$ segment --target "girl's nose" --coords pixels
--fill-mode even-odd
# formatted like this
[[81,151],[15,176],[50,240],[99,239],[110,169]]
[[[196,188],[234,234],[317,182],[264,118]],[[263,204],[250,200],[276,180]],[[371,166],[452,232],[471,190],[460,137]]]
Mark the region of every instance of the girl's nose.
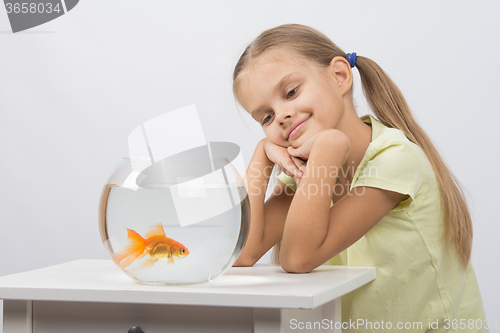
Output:
[[280,111],[276,112],[276,118],[278,122],[280,125],[293,121],[293,119],[295,115],[295,111],[293,109],[287,108],[289,109],[278,110]]

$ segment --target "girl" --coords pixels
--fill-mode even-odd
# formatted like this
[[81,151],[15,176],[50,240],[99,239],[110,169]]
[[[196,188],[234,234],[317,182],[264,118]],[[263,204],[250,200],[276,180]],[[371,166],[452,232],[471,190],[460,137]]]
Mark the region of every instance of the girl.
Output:
[[[263,32],[245,49],[234,69],[233,89],[236,100],[262,125],[266,138],[259,142],[244,177],[251,204],[251,225],[248,240],[235,266],[251,266],[273,246],[277,261],[285,271],[292,273],[306,273],[323,264],[334,264],[377,267],[377,277],[373,282],[345,296],[342,301],[344,321],[361,319],[372,322],[411,323],[421,323],[419,332],[437,328],[439,332],[451,330],[453,322],[469,323],[464,331],[478,332],[479,322],[486,326],[482,301],[474,272],[470,263],[472,236],[471,217],[458,182],[447,167],[428,137],[415,120],[402,94],[384,71],[373,61],[365,57],[345,53],[321,33],[309,27],[294,24],[280,26]],[[369,115],[358,118],[353,104],[352,89],[354,66],[358,69],[366,98],[376,117]],[[283,169],[271,196],[264,202],[267,184],[274,164]]]

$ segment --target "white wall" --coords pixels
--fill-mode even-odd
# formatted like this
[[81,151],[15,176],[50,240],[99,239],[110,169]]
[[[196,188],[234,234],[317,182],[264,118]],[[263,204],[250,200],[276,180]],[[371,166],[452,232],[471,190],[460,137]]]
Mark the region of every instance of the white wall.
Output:
[[[193,103],[197,105],[208,141],[232,141],[241,146],[247,164],[256,144],[263,136],[260,126],[235,106],[231,90],[231,77],[233,66],[247,43],[263,30],[284,23],[300,23],[310,25],[325,33],[347,52],[354,52],[374,59],[390,74],[405,94],[417,117],[467,191],[471,204],[475,227],[473,259],[488,318],[499,319],[500,303],[497,290],[500,223],[497,211],[500,181],[496,173],[500,168],[498,118],[498,87],[500,45],[498,41],[500,3],[496,1],[376,1],[162,1],[107,0],[103,1],[82,1],[67,15],[25,32],[12,35],[5,11],[0,7],[0,176],[2,191],[0,195],[0,276],[82,258],[107,258],[97,227],[97,206],[102,186],[120,158],[127,155],[127,137],[130,131],[143,122],[167,111]],[[368,112],[358,90],[359,115]]]

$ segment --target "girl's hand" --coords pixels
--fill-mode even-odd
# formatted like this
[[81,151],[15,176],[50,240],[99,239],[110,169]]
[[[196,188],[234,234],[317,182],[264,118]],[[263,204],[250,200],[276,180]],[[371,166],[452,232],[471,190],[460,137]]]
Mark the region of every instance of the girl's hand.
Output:
[[267,138],[263,139],[264,143],[264,148],[266,155],[270,161],[278,165],[282,168],[284,173],[293,178],[298,185],[302,177],[303,173],[300,168],[305,168],[306,163],[302,159],[292,156],[288,153],[286,148],[277,145],[271,142]]
[[[321,137],[325,137],[329,136],[335,138],[340,139],[339,136],[341,136],[349,141],[348,137],[342,132],[338,130],[332,129],[328,129],[330,130],[325,130],[315,135],[310,138],[299,147],[298,148],[288,147],[287,151],[292,157],[299,158],[304,160],[308,160],[311,153],[312,148],[314,141]],[[345,162],[349,151],[349,149],[343,159],[342,166]]]

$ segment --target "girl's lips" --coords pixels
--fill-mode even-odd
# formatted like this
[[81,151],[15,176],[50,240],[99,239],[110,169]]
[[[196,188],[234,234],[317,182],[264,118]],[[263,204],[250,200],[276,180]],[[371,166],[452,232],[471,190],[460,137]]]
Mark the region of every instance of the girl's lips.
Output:
[[301,123],[295,128],[293,130],[289,135],[288,139],[290,139],[299,132],[302,127],[307,123],[310,118],[310,117],[308,118]]

